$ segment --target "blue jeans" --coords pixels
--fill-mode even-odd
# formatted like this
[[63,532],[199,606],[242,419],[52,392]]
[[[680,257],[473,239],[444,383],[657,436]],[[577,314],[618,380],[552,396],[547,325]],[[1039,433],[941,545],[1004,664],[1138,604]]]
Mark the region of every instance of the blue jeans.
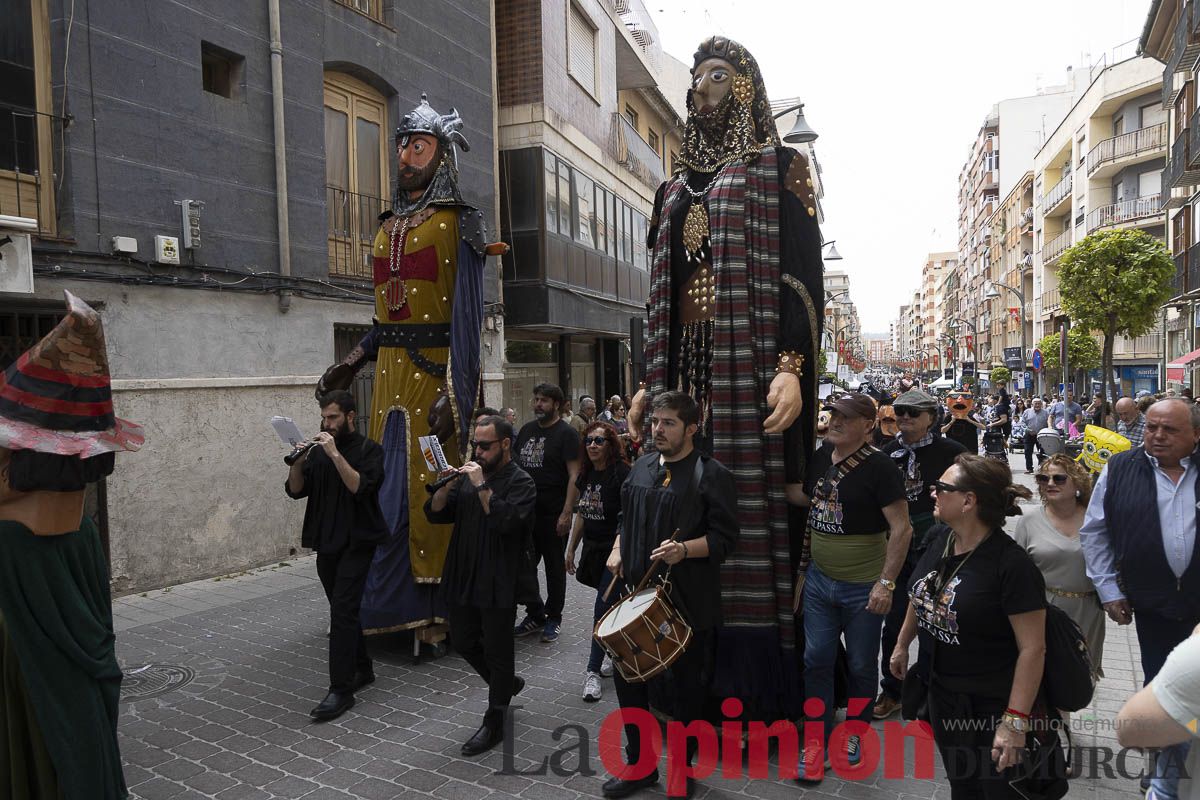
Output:
[[844,636],[849,669],[849,708],[863,707],[857,713],[848,715],[848,720],[857,720],[870,724],[872,717],[872,705],[875,695],[883,616],[869,612],[866,607],[873,582],[858,583],[834,580],[826,575],[813,563],[808,566],[803,595],[805,685],[810,698],[819,698],[824,704],[824,740],[827,745],[834,719],[834,670],[838,640]]
[[[600,582],[595,599],[593,627],[601,618],[619,599],[619,587],[614,587],[608,601],[603,600],[603,596],[612,580],[610,573],[606,567],[602,572]],[[605,655],[603,650],[597,641],[592,636],[590,653],[587,665],[587,672],[599,672]]]

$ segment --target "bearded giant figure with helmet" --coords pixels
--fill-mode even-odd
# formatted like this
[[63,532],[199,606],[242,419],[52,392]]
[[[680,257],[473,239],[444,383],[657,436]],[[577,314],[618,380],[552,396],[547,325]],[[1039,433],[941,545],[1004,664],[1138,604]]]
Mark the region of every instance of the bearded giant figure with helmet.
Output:
[[363,628],[367,634],[420,629],[419,638],[438,643],[444,636],[446,615],[437,593],[452,526],[433,524],[411,510],[424,504],[425,486],[436,479],[438,471],[428,465],[417,437],[437,435],[450,462],[460,465],[465,457],[472,411],[480,393],[484,263],[487,255],[503,253],[504,244],[486,244],[486,226],[481,212],[464,201],[459,191],[457,149],[469,150],[460,115],[453,109],[444,116],[433,109],[424,94],[419,105],[403,117],[396,133],[398,168],[392,208],[384,213],[373,245],[374,327],[342,362],[329,368],[317,386],[318,398],[331,389],[347,388],[358,371],[368,360],[376,362],[368,435],[385,448],[385,477],[379,498],[391,536],[376,550],[360,608]]
[[806,156],[780,143],[760,70],[752,54],[738,43],[718,35],[703,42],[695,54],[687,102],[688,116],[677,171],[657,192],[648,240],[652,253],[646,384],[634,402],[629,427],[636,432],[652,397],[669,390],[688,392],[702,411],[696,446],[728,467],[736,482],[740,538],[721,569],[723,624],[716,639],[713,694],[741,699],[748,714],[761,718],[795,716],[802,700],[792,588],[804,527],[790,522],[789,493],[798,491],[816,435],[816,367],[824,302],[821,242],[814,189]]

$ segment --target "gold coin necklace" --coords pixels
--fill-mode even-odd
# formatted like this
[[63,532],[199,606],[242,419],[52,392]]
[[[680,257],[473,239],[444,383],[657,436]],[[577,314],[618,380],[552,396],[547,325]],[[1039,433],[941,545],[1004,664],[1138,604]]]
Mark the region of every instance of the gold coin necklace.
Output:
[[687,252],[694,257],[698,254],[710,233],[708,215],[704,200],[720,175],[716,174],[703,189],[699,191],[693,190],[687,182],[683,183],[684,188],[692,198],[692,203],[686,215],[683,228],[683,244]]

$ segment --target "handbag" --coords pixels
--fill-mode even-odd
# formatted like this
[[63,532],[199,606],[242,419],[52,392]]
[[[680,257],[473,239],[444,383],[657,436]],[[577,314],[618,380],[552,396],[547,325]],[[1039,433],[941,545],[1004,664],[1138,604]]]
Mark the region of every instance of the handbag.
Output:
[[1047,725],[1042,729],[1031,732],[1027,738],[1026,755],[1022,762],[1008,771],[1015,776],[1008,781],[1011,788],[1024,800],[1058,800],[1067,794],[1069,788],[1068,775],[1070,744],[1069,726],[1060,726],[1066,735],[1067,743],[1065,751],[1059,731]]
[[1085,636],[1076,622],[1060,608],[1051,604],[1046,607],[1045,636],[1045,664],[1042,681],[1042,688],[1049,708],[1070,711],[1077,711],[1088,706],[1092,700],[1096,678]]
[[584,538],[581,551],[575,574],[576,578],[581,584],[595,589],[599,589],[613,543],[611,539],[606,543],[600,540],[589,540]]

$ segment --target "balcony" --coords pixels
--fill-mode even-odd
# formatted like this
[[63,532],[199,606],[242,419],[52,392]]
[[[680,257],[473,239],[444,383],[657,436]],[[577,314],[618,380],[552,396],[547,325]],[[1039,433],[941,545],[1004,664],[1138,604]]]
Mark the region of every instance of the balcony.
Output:
[[1193,32],[1194,24],[1193,17],[1196,13],[1197,0],[1191,0],[1180,4],[1180,11],[1174,32],[1172,49],[1168,64],[1174,65],[1174,71],[1190,71],[1200,53],[1200,37]]
[[1163,213],[1161,202],[1161,195],[1154,195],[1095,208],[1087,215],[1087,233],[1102,229],[1144,226],[1152,222],[1161,222]]
[[1200,107],[1193,114],[1189,122],[1189,126],[1186,132],[1188,140],[1188,161],[1187,168],[1194,170],[1200,167]]
[[1043,293],[1040,299],[1041,310],[1043,315],[1051,316],[1055,312],[1061,310],[1061,303],[1060,290],[1056,288]]
[[37,233],[41,237],[55,236],[56,227],[56,202],[53,174],[54,153],[63,141],[63,118],[25,108],[0,104],[0,215],[34,219],[38,222]]
[[1160,123],[1101,141],[1088,154],[1086,164],[1089,178],[1102,178],[1110,176],[1125,167],[1164,155],[1167,143],[1167,123]]
[[1200,170],[1195,169],[1188,166],[1191,151],[1190,144],[1190,131],[1185,129],[1176,138],[1171,150],[1171,155],[1164,168],[1163,188],[1181,188],[1191,186],[1200,181]]
[[1174,255],[1175,269],[1175,273],[1172,285],[1172,296],[1177,297],[1187,294],[1188,288],[1187,276],[1188,270],[1188,253],[1185,251]]
[[647,186],[656,189],[665,179],[661,156],[642,139],[637,131],[621,113],[613,113],[610,134],[610,152],[622,166],[642,180]]
[[337,186],[326,185],[328,244],[328,271],[331,276],[361,280],[370,280],[373,273],[372,253],[374,236],[378,227],[378,216],[389,203],[380,198],[350,192]]
[[1054,216],[1061,210],[1064,203],[1070,199],[1073,182],[1073,175],[1069,172],[1043,196],[1040,202],[1042,217]]
[[1042,258],[1044,266],[1051,264],[1061,256],[1063,252],[1070,247],[1072,243],[1071,236],[1071,229],[1068,228],[1045,245],[1042,249]]
[[1194,292],[1200,288],[1200,242],[1190,246],[1187,252],[1187,284],[1189,291]]
[[1163,343],[1162,334],[1152,333],[1133,338],[1118,335],[1114,342],[1114,356],[1129,357],[1161,357]]

